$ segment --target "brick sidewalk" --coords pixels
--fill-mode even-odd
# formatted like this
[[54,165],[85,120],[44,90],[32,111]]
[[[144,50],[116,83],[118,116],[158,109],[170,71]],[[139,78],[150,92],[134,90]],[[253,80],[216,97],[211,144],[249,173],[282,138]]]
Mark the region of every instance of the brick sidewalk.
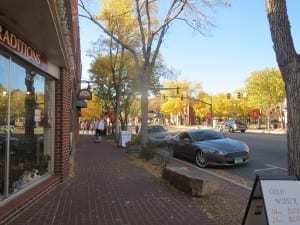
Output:
[[13,225],[126,225],[216,225],[216,222],[209,218],[198,208],[194,206],[189,196],[172,188],[165,182],[150,175],[143,169],[137,167],[129,162],[124,149],[119,148],[110,142],[96,143],[92,143],[92,137],[88,135],[81,135],[77,144],[74,159],[74,177],[67,182],[60,184],[34,203],[29,208],[8,224]]

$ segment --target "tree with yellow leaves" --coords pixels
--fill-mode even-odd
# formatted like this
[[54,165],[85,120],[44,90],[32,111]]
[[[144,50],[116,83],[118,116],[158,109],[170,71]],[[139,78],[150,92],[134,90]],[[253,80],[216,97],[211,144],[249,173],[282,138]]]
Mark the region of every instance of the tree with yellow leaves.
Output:
[[[165,86],[167,90],[163,92],[163,102],[160,109],[163,114],[168,117],[181,115],[185,112],[187,107],[193,107],[195,103],[196,102],[192,99],[198,94],[198,92],[202,90],[201,84],[199,82],[195,82],[193,83],[189,81],[168,81],[170,82],[165,82],[164,85]],[[179,91],[177,94],[177,86]],[[170,88],[170,90],[167,89]]]
[[[103,7],[107,6],[106,8],[114,11],[114,14],[106,13],[105,8],[101,9],[104,13],[99,16],[93,15],[86,7],[83,0],[79,0],[79,6],[84,13],[80,15],[94,22],[103,32],[111,37],[115,41],[131,53],[134,59],[138,78],[141,96],[141,110],[142,118],[141,123],[142,143],[143,147],[148,141],[147,123],[148,115],[148,93],[151,86],[153,70],[156,64],[160,48],[171,25],[178,21],[184,22],[190,27],[200,33],[204,34],[207,27],[213,25],[206,13],[210,12],[206,9],[212,9],[217,5],[228,5],[228,1],[224,0],[185,0],[181,1],[175,0],[170,1],[146,0],[109,0],[103,1]],[[120,32],[112,32],[111,27],[104,23],[101,16],[109,14],[109,18],[117,23],[121,17],[126,18],[127,21],[120,24],[110,23],[119,28]],[[132,34],[126,37],[118,35],[126,32]],[[115,13],[117,7],[119,11]]]
[[[268,68],[252,72],[249,77],[246,81],[246,89],[248,105],[253,107],[251,108],[260,108],[263,114],[267,119],[267,128],[269,128],[270,117],[272,113],[272,109],[275,108],[283,103],[286,97],[286,94],[284,84],[280,70],[277,68]],[[279,114],[282,114],[281,109]],[[282,119],[282,115],[281,116]]]

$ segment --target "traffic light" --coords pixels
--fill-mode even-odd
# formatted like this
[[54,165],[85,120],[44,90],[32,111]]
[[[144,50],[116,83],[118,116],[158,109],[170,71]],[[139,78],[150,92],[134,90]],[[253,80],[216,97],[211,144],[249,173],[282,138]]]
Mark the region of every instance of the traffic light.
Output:
[[227,99],[230,99],[231,98],[231,94],[229,93],[227,93]]
[[241,99],[239,98],[241,98],[241,93],[239,91],[237,94],[237,98]]

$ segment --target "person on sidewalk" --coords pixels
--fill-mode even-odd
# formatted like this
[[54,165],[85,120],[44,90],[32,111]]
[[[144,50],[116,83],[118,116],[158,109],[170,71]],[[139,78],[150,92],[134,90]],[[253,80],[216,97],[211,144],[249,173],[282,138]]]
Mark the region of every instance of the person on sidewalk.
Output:
[[101,141],[104,130],[104,122],[103,118],[99,118],[101,119],[96,123],[96,142],[100,142]]

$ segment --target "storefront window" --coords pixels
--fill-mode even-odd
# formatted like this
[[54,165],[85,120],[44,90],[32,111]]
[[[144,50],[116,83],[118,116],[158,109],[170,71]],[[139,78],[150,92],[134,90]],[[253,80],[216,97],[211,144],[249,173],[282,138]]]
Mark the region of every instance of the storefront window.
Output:
[[5,198],[19,191],[38,180],[41,177],[50,172],[51,156],[51,125],[52,122],[50,110],[51,106],[51,80],[28,66],[18,63],[11,58],[0,54],[0,200]]

